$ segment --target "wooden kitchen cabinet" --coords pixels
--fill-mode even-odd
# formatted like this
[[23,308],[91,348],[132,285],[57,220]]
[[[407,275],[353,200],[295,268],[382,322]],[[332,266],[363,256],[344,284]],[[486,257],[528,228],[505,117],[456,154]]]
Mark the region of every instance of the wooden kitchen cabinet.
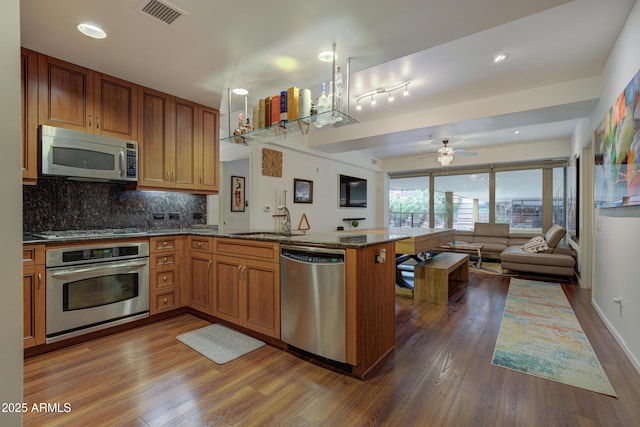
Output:
[[213,315],[238,325],[278,339],[280,338],[280,293],[279,258],[279,244],[275,243],[236,239],[219,238],[215,240],[214,281],[214,302]]
[[197,236],[189,236],[189,264],[187,269],[189,272],[189,290],[188,294],[189,300],[189,306],[204,313],[213,314],[213,286],[215,274],[213,267],[214,260],[214,256],[212,252],[213,244],[213,238]]
[[181,266],[182,262],[182,256],[185,237],[179,236],[150,237],[150,315],[178,308],[184,306],[182,294]]
[[26,348],[45,343],[46,336],[45,321],[46,290],[45,283],[45,250],[44,245],[24,245],[23,250],[23,334],[24,339],[23,344],[25,349]]
[[21,51],[21,108],[22,130],[22,174],[23,184],[28,184],[32,185],[36,184],[38,175],[38,53],[23,48]]
[[39,124],[42,124],[115,137],[120,139],[137,140],[137,104],[138,100],[137,85],[54,58],[40,54],[38,68],[39,77],[38,108]]
[[199,131],[198,160],[196,172],[198,173],[198,189],[203,192],[217,194],[219,189],[219,111],[203,106],[199,106],[197,111],[199,122],[198,121]]
[[154,90],[142,87],[139,90],[139,132],[140,170],[138,188],[154,188],[213,194],[218,192],[219,160],[219,114],[216,110]]

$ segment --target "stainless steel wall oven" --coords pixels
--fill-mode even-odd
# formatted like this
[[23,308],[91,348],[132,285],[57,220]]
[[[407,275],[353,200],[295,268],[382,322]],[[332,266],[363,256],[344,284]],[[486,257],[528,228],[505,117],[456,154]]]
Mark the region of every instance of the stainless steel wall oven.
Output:
[[147,242],[127,243],[99,244],[50,249],[46,253],[46,342],[49,343],[149,316],[149,250]]

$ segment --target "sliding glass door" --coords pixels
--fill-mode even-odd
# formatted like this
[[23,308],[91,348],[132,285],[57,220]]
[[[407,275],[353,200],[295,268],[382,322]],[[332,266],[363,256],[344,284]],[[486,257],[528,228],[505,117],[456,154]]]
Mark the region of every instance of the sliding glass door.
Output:
[[389,203],[389,215],[391,227],[429,227],[429,176],[421,176],[419,177],[390,178]]
[[531,169],[529,170],[518,170],[499,172],[495,172],[495,222],[509,224],[512,231],[522,230],[531,231],[541,231],[543,222],[542,212],[543,208],[543,190],[542,169]]
[[489,173],[474,173],[468,174],[438,176],[434,177],[434,228],[454,228],[460,230],[473,230],[475,222],[489,222]]

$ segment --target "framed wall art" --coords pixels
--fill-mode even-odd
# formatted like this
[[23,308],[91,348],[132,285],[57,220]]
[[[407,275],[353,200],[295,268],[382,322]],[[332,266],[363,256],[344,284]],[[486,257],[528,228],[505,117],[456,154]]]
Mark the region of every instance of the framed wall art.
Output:
[[603,119],[595,131],[595,141],[594,202],[596,208],[617,207],[635,205],[640,205],[640,71],[638,71],[617,98],[615,104],[609,108]]
[[237,176],[231,176],[231,212],[245,212],[245,178]]
[[300,179],[294,178],[294,203],[313,203],[313,181],[309,180]]

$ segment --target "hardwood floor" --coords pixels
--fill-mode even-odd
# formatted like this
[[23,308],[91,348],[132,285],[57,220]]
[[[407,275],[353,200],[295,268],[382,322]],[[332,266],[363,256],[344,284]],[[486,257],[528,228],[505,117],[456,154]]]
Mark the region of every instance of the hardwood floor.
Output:
[[24,425],[136,426],[185,425],[300,426],[304,425],[482,426],[633,426],[640,420],[640,377],[590,305],[590,291],[566,283],[563,287],[618,396],[614,398],[493,366],[491,360],[510,278],[472,272],[468,292],[454,305],[449,307],[417,302],[401,297],[396,297],[396,348],[379,373],[365,382],[319,366],[268,345],[225,365],[217,365],[175,339],[179,334],[205,326],[208,322],[187,314],[26,360],[24,370],[24,400],[28,405],[48,403],[53,410],[57,402],[59,412],[27,412],[24,417]]

